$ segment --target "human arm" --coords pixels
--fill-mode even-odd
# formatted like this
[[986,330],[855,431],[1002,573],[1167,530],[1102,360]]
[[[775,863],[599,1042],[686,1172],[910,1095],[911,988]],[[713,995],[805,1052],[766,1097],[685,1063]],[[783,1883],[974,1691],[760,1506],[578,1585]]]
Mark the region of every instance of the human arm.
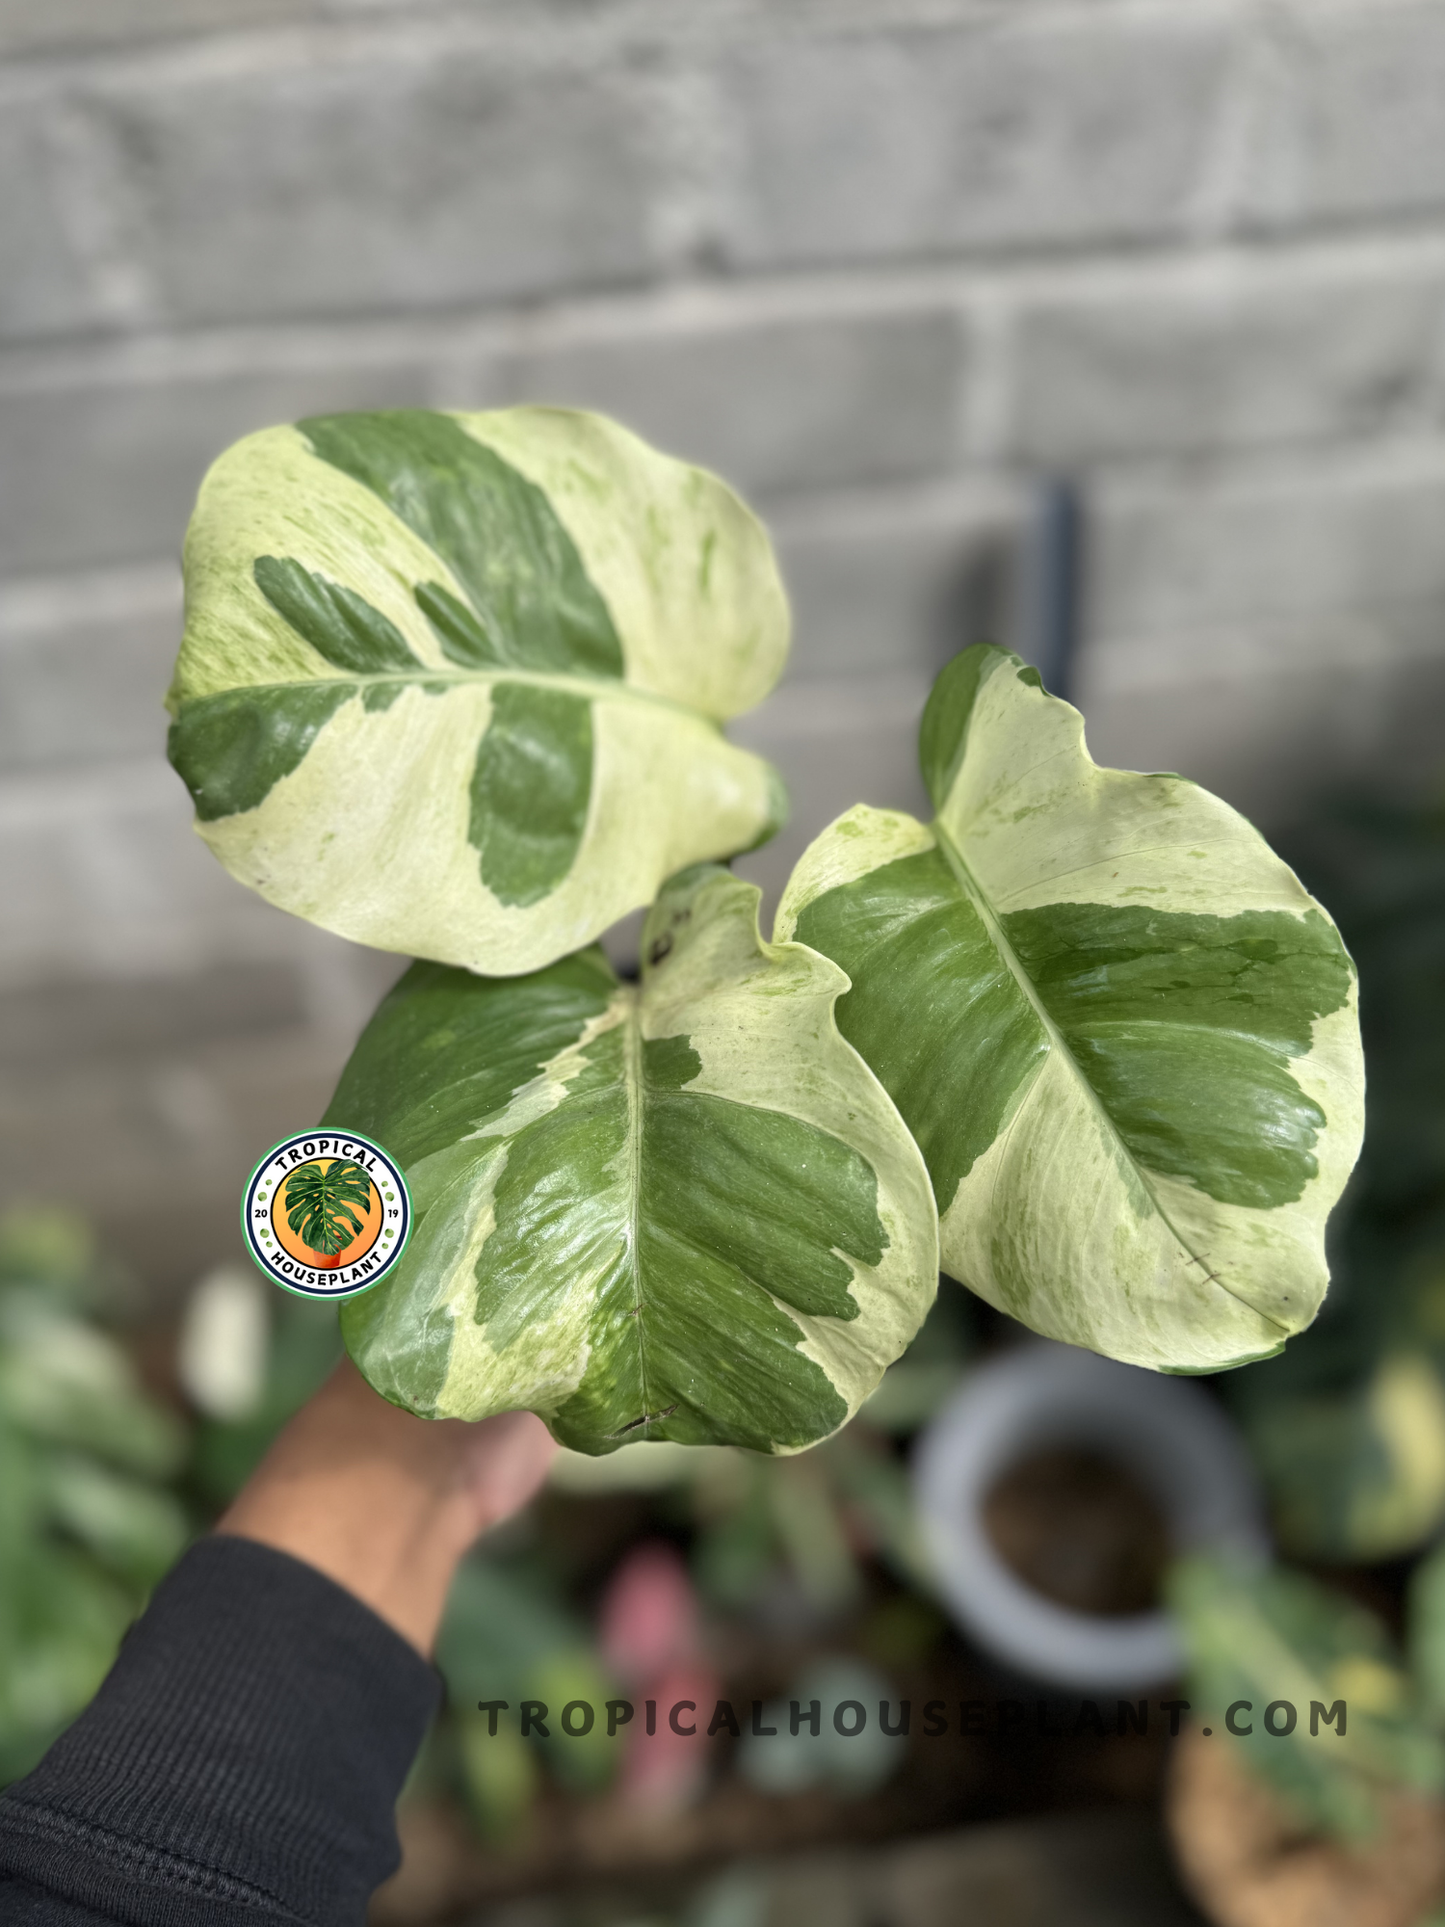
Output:
[[440,1696],[429,1653],[454,1567],[477,1534],[523,1504],[540,1481],[553,1448],[539,1420],[515,1413],[474,1426],[420,1420],[385,1404],[344,1364],[280,1436],[214,1534],[193,1546],[159,1588],[92,1704],[29,1777],[0,1797],[0,1914],[35,1927],[126,1921],[141,1927],[264,1927],[268,1921],[356,1927],[371,1891],[396,1865],[393,1803]]

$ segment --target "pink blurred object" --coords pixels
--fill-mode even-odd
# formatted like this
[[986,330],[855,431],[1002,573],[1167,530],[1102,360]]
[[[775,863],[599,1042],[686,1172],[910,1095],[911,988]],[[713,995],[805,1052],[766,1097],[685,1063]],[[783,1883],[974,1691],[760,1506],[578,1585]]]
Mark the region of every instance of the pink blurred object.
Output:
[[[706,1734],[722,1689],[719,1676],[703,1662],[674,1667],[647,1684],[644,1697],[637,1701],[618,1789],[625,1800],[662,1812],[677,1812],[690,1804],[700,1795],[710,1774],[718,1744]],[[654,1733],[647,1733],[648,1701],[654,1702]]]
[[[717,1745],[706,1736],[721,1690],[721,1680],[701,1651],[699,1603],[684,1561],[672,1546],[656,1540],[635,1548],[613,1574],[604,1594],[599,1612],[599,1636],[604,1659],[634,1697],[635,1717],[626,1729],[626,1751],[618,1789],[624,1799],[660,1812],[681,1810],[699,1795],[708,1777]],[[653,1733],[648,1733],[648,1701],[653,1702]]]
[[608,1583],[599,1612],[599,1637],[604,1658],[617,1676],[635,1687],[698,1654],[698,1602],[688,1571],[679,1553],[664,1541],[651,1541],[636,1547],[622,1562]]

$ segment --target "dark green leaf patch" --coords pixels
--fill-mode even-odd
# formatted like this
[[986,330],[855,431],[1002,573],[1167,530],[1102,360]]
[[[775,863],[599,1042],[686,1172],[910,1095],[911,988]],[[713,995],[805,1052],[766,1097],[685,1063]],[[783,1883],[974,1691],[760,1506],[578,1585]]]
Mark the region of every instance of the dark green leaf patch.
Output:
[[480,853],[481,882],[503,903],[525,907],[546,898],[565,878],[575,862],[587,824],[593,773],[593,726],[590,700],[565,691],[531,684],[500,683],[493,688],[491,718],[479,747],[472,780],[469,837]]
[[[855,1318],[850,1267],[833,1248],[876,1264],[884,1247],[872,1167],[842,1142],[800,1120],[683,1088],[701,1066],[685,1037],[644,1043],[638,1121],[629,1098],[631,1036],[625,1024],[605,1033],[587,1052],[602,1075],[589,1091],[579,1079],[563,1105],[514,1137],[493,1199],[496,1225],[479,1261],[476,1315],[494,1349],[505,1349],[552,1309],[579,1274],[599,1278],[593,1340],[596,1368],[559,1416],[559,1435],[577,1440],[635,1436],[696,1440],[718,1437],[720,1409],[729,1411],[727,1436],[746,1426],[749,1443],[766,1450],[776,1437],[800,1444],[839,1423],[847,1410],[823,1372],[797,1350],[798,1328],[770,1299],[816,1315]],[[760,1377],[773,1385],[774,1404],[759,1399]]]
[[355,674],[415,673],[423,667],[398,629],[365,599],[345,586],[328,580],[294,560],[264,556],[255,560],[253,576],[263,595],[303,639],[334,667]]
[[941,810],[965,757],[973,709],[982,686],[1001,664],[1011,660],[1003,651],[981,644],[954,657],[935,681],[926,704],[920,726],[919,751],[923,777],[936,810]]
[[618,982],[602,951],[594,946],[520,979],[487,979],[431,962],[415,962],[379,1006],[346,1066],[322,1125],[350,1129],[378,1138],[405,1168],[469,1135],[497,1114],[593,1021],[604,1012]]
[[1287,1063],[1309,1049],[1313,1022],[1345,1004],[1352,970],[1338,935],[1319,913],[1256,912],[1221,918],[1124,906],[1061,904],[1011,914],[1002,920],[1007,939],[1131,1154],[1147,1169],[1185,1178],[1220,1202],[1268,1209],[1295,1201],[1317,1169],[1313,1148],[1327,1121],[1322,1109],[1302,1092]]
[[[1310,1048],[1312,1023],[1345,1003],[1353,973],[1337,934],[1319,913],[1257,912],[1224,919],[1132,907],[1068,904],[1014,913],[1001,922],[1007,942],[1132,1157],[1147,1170],[1187,1178],[1218,1201],[1269,1209],[1296,1200],[1317,1169],[1314,1148],[1326,1115],[1301,1089],[1287,1065]],[[836,1007],[839,1027],[883,1081],[923,1151],[941,1210],[947,1210],[962,1178],[999,1134],[1049,1047],[1045,1026],[938,851],[900,859],[817,898],[799,916],[795,935],[840,963],[854,983]]]
[[923,1152],[941,1211],[948,1208],[963,1177],[996,1138],[1049,1049],[1044,1025],[1001,958],[974,906],[964,897],[942,853],[936,850],[902,858],[819,896],[799,916],[795,936],[838,962],[854,981],[835,1009],[839,1029],[870,1065],[893,1099]]
[[624,675],[623,652],[609,610],[586,572],[575,546],[544,492],[446,415],[417,410],[311,418],[297,424],[317,456],[372,490],[446,565],[471,601],[470,613],[434,583],[420,585],[416,596],[450,659],[464,666],[503,666],[613,678]]
[[321,730],[342,705],[358,693],[357,684],[331,678],[313,683],[237,689],[186,704],[168,734],[168,758],[191,792],[200,821],[210,821],[260,806],[276,783],[294,771],[304,759]]

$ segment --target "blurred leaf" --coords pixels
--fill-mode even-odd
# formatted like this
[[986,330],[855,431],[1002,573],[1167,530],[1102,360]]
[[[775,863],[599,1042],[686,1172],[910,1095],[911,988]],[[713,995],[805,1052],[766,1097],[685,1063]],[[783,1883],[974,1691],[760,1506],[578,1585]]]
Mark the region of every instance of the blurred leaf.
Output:
[[155,1584],[177,1558],[189,1537],[188,1521],[180,1502],[170,1493],[119,1474],[77,1455],[56,1455],[47,1463],[45,1480],[46,1498],[52,1519],[113,1569],[146,1590]]
[[227,1503],[238,1492],[281,1428],[329,1376],[342,1354],[336,1307],[273,1292],[275,1298],[263,1388],[258,1403],[243,1419],[204,1421],[198,1426],[190,1474],[200,1490],[217,1505]]
[[9,1422],[38,1439],[91,1452],[131,1471],[154,1478],[166,1478],[178,1468],[185,1451],[185,1427],[142,1392],[126,1355],[108,1335],[45,1302],[33,1292],[15,1292],[0,1298],[0,1406]]
[[[1371,1613],[1314,1582],[1282,1568],[1249,1568],[1227,1560],[1196,1555],[1178,1563],[1170,1577],[1168,1597],[1186,1648],[1196,1714],[1203,1705],[1218,1723],[1234,1700],[1252,1701],[1252,1733],[1225,1741],[1240,1747],[1246,1764],[1292,1802],[1306,1826],[1348,1838],[1368,1836],[1380,1822],[1380,1794],[1396,1785],[1435,1792],[1445,1785],[1445,1750],[1411,1713],[1413,1689],[1383,1626]],[[1292,1702],[1298,1716],[1292,1734],[1273,1737],[1265,1730],[1263,1710],[1274,1701]],[[1317,1737],[1310,1734],[1311,1702],[1329,1707],[1342,1699],[1347,1706],[1345,1736],[1321,1723]]]
[[541,1775],[535,1750],[521,1738],[517,1726],[499,1719],[496,1734],[490,1734],[488,1716],[465,1710],[457,1714],[457,1745],[468,1808],[484,1839],[514,1844],[535,1798]]
[[[862,1797],[886,1783],[906,1763],[908,1738],[883,1734],[879,1717],[880,1703],[890,1701],[895,1690],[887,1676],[860,1659],[827,1656],[816,1661],[789,1689],[789,1694],[765,1708],[762,1723],[779,1729],[771,1738],[744,1737],[740,1751],[740,1770],[753,1786],[766,1793],[787,1794],[823,1785],[846,1797]],[[796,1699],[805,1717],[812,1701],[819,1703],[819,1732],[815,1737],[805,1722],[795,1736],[790,1732],[789,1704]],[[849,1737],[835,1726],[835,1712],[850,1700],[863,1710],[865,1724]],[[899,1720],[897,1702],[890,1705],[890,1718]],[[850,1711],[847,1718],[856,1725],[857,1713]]]
[[889,1368],[875,1391],[860,1408],[859,1418],[880,1430],[903,1433],[915,1430],[932,1418],[960,1383],[961,1366],[950,1363],[913,1363],[906,1357]]
[[[596,1792],[610,1783],[620,1763],[621,1749],[617,1738],[608,1739],[603,1704],[616,1690],[593,1653],[584,1648],[550,1652],[538,1666],[532,1679],[533,1694],[548,1706],[550,1739],[538,1743],[551,1776],[562,1786],[581,1792]],[[561,1724],[564,1710],[575,1701],[593,1708],[594,1718],[591,1730],[584,1734],[568,1735]],[[574,1727],[584,1716],[576,1712],[573,1717]]]
[[1264,1400],[1248,1415],[1247,1434],[1272,1498],[1277,1537],[1285,1550],[1298,1556],[1345,1561],[1377,1560],[1408,1551],[1430,1537],[1445,1518],[1445,1387],[1429,1358],[1418,1352],[1388,1353],[1361,1382],[1338,1394]]
[[1407,1633],[1410,1661],[1422,1713],[1439,1725],[1445,1725],[1445,1543],[1418,1564],[1410,1579],[1407,1603]]
[[780,1545],[805,1597],[816,1610],[825,1614],[841,1611],[854,1603],[861,1593],[861,1578],[826,1470],[815,1454],[779,1462],[768,1482],[772,1516]]
[[926,1597],[933,1595],[935,1583],[932,1563],[914,1503],[911,1484],[903,1464],[889,1452],[869,1449],[861,1439],[845,1431],[826,1448],[828,1467],[851,1512],[864,1523],[870,1545],[903,1583]]
[[28,1772],[55,1737],[86,1706],[113,1661],[120,1639],[138,1609],[135,1600],[84,1557],[32,1540],[26,1544],[7,1546],[0,1637],[0,1782]]
[[537,1691],[537,1680],[557,1655],[588,1654],[591,1642],[585,1625],[564,1606],[555,1590],[537,1577],[476,1552],[460,1566],[452,1586],[437,1646],[437,1662],[454,1705],[474,1707],[479,1700],[508,1699],[514,1708],[522,1697],[546,1697]]
[[181,1550],[189,1525],[179,1501],[161,1484],[183,1460],[185,1427],[144,1393],[120,1344],[78,1313],[82,1285],[96,1274],[89,1238],[74,1220],[59,1214],[31,1214],[0,1225],[0,1649],[0,1783],[26,1771],[86,1704],[108,1669],[124,1630],[143,1605],[145,1593]]
[[695,1537],[692,1562],[694,1578],[703,1597],[723,1610],[744,1608],[756,1599],[777,1567],[780,1555],[768,1493],[768,1473],[776,1467],[764,1467],[760,1462],[744,1461],[745,1480],[728,1495],[730,1503],[703,1521]]
[[20,1282],[46,1285],[56,1302],[68,1302],[82,1296],[92,1277],[97,1261],[94,1237],[84,1219],[61,1208],[45,1206],[18,1206],[0,1215],[0,1285]]

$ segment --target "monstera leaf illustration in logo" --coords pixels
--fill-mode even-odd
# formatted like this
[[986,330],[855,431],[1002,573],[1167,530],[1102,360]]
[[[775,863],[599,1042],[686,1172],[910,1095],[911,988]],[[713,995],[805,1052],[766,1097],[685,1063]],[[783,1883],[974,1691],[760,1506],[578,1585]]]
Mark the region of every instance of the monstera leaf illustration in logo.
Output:
[[1217,798],[1182,778],[1099,769],[1087,754],[1079,712],[1044,693],[1037,674],[1001,649],[968,649],[940,677],[924,714],[920,753],[937,820],[859,807],[842,816],[806,850],[785,892],[775,931],[832,956],[852,980],[837,1021],[892,1095],[926,1157],[940,1213],[943,1267],[990,1302],[1042,1333],[1148,1367],[1204,1372],[1272,1353],[1312,1319],[1327,1285],[1323,1227],[1360,1149],[1363,1079],[1353,966],[1330,919],[1250,825]]
[[171,759],[193,794],[199,831],[230,872],[275,904],[360,942],[499,974],[531,970],[579,947],[653,896],[663,877],[694,861],[729,855],[765,839],[783,815],[782,787],[767,764],[725,741],[719,724],[758,702],[777,680],[787,649],[788,613],[769,542],[758,522],[723,484],[593,415],[533,408],[466,416],[413,411],[322,417],[248,436],[220,458],[204,483],[186,542],[187,627],[171,693]]
[[284,1183],[288,1225],[308,1249],[332,1260],[360,1235],[371,1203],[371,1182],[365,1170],[350,1160],[335,1159],[326,1164],[314,1160],[297,1166]]
[[597,948],[510,981],[424,963],[415,965],[383,1003],[356,1048],[328,1112],[328,1124],[377,1136],[404,1167],[416,1214],[414,1236],[393,1277],[342,1311],[347,1348],[384,1395],[427,1416],[477,1417],[522,1405],[542,1413],[565,1443],[596,1454],[637,1439],[737,1443],[764,1451],[797,1451],[832,1432],[851,1415],[918,1327],[937,1289],[937,1222],[924,1162],[882,1086],[834,1026],[833,1004],[848,982],[838,967],[801,945],[759,940],[756,888],[709,864],[672,879],[648,917],[641,985],[620,983]]

